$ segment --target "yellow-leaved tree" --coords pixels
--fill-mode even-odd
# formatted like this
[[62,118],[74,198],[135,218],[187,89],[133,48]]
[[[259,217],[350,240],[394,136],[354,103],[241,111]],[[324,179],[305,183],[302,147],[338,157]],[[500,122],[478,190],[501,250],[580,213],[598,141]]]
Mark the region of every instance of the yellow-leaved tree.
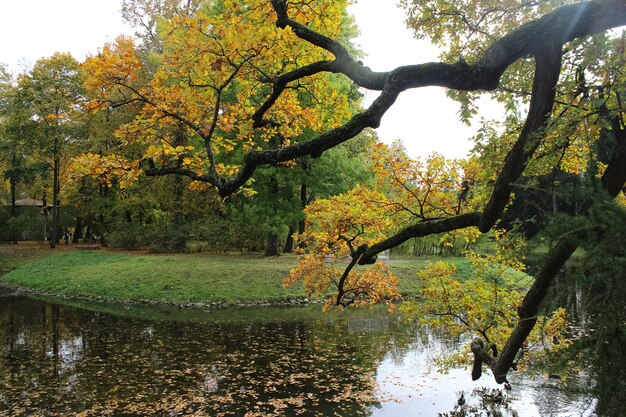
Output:
[[[494,232],[496,242],[494,254],[482,255],[474,251],[464,253],[472,266],[460,274],[454,262],[439,261],[431,263],[418,273],[421,287],[420,300],[403,303],[401,310],[408,318],[440,329],[453,338],[476,338],[473,343],[483,346],[496,358],[500,348],[510,336],[516,324],[517,311],[533,279],[525,273],[525,265],[522,261],[526,243],[520,235],[499,229]],[[542,315],[537,318],[539,324],[527,338],[513,365],[517,369],[524,367],[531,362],[572,344],[567,332],[568,322],[565,309],[559,307],[548,317]],[[481,360],[475,361],[471,354],[472,344],[466,343],[461,351],[439,359],[440,365],[445,368],[474,362],[473,378],[477,379],[482,373]]]
[[[74,165],[75,175],[95,175],[107,181],[115,177],[122,187],[128,185],[142,172],[151,175],[180,174],[193,179],[192,188],[214,186],[223,197],[244,185],[251,175],[243,166],[244,158],[250,151],[279,150],[298,143],[301,137],[332,128],[346,121],[356,109],[357,101],[349,99],[349,85],[334,82],[335,75],[321,69],[331,56],[324,48],[312,48],[309,43],[299,38],[290,27],[278,29],[271,17],[274,13],[271,2],[260,0],[244,2],[225,0],[207,5],[196,13],[161,20],[158,33],[161,38],[162,52],[145,54],[126,36],[104,46],[98,54],[87,59],[82,65],[87,91],[92,98],[87,110],[95,112],[126,106],[136,113],[134,120],[120,127],[116,133],[120,145],[112,153],[86,154],[76,159]],[[342,38],[342,28],[350,28],[345,12],[347,1],[316,1],[289,4],[294,17],[333,37]]]
[[[436,154],[422,161],[409,158],[400,143],[396,142],[390,146],[380,143],[374,146],[371,155],[371,167],[375,180],[374,189],[361,185],[349,192],[332,198],[316,201],[305,210],[307,227],[299,239],[306,252],[287,280],[288,285],[302,279],[308,292],[314,294],[325,294],[332,286],[337,292],[328,300],[336,305],[345,306],[355,303],[362,304],[398,298],[397,282],[390,270],[386,265],[371,258],[367,263],[375,265],[360,271],[355,268],[363,255],[377,245],[387,244],[396,232],[417,221],[425,224],[440,221],[450,216],[463,214],[477,204],[473,198],[473,185],[479,170],[474,162],[447,159]],[[456,232],[466,239],[475,240],[478,234],[476,227]]]
[[302,281],[309,296],[327,296],[326,306],[366,305],[389,300],[399,296],[396,288],[397,280],[386,265],[379,262],[365,267],[355,268],[360,256],[368,246],[384,237],[393,228],[391,217],[393,207],[385,195],[361,185],[349,192],[327,199],[317,201],[306,208],[306,231],[297,237],[302,246],[306,246],[306,253],[301,258],[297,267],[292,270],[284,284],[291,285],[297,281]]

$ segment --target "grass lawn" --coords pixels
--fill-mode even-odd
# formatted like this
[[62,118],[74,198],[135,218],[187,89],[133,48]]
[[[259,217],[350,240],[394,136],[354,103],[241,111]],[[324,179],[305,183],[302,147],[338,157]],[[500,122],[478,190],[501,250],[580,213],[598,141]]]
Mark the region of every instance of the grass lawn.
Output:
[[50,249],[47,244],[38,242],[21,242],[18,244],[0,244],[0,276],[1,276],[24,264],[50,255]]
[[[295,298],[304,299],[306,295],[301,284],[285,289],[282,282],[297,261],[296,255],[285,255],[274,258],[266,258],[259,256],[238,256],[201,254],[157,255],[133,253],[122,253],[105,250],[75,250],[60,248],[53,252],[44,248],[21,247],[17,244],[9,250],[9,246],[0,247],[0,261],[6,262],[3,272],[11,271],[0,279],[7,284],[68,296],[83,297],[98,297],[113,301],[144,301],[183,304],[196,302],[201,303],[220,302],[229,303],[246,302],[261,303],[265,301],[274,302]],[[391,267],[398,277],[400,292],[407,295],[416,295],[419,289],[416,274],[430,258],[406,260],[391,260]],[[464,260],[456,258],[447,258],[464,267]]]
[[100,251],[83,251],[77,250],[57,253],[26,263],[4,276],[2,280],[9,284],[65,295],[92,297],[101,297],[109,300],[134,301],[140,300],[179,303],[188,302],[214,302],[259,301],[266,299],[272,301],[305,296],[301,287],[283,289],[281,277],[287,276],[296,259],[284,257],[268,259],[224,256],[194,255],[139,255]]

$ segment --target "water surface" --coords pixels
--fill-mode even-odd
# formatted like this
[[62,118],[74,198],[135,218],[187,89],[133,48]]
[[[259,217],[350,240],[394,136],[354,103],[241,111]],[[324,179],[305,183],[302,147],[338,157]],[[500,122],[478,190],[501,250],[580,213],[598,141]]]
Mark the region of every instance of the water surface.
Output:
[[[540,377],[535,379],[512,377],[513,390],[498,397],[497,386],[489,376],[472,383],[469,370],[456,370],[441,375],[432,363],[435,356],[460,347],[457,343],[381,309],[324,315],[318,306],[295,308],[226,309],[209,311],[94,305],[87,308],[31,299],[0,290],[0,416],[135,416],[139,415],[154,416],[430,416],[453,412],[462,391],[468,404],[475,408],[474,415],[522,416],[569,416],[592,415],[593,400],[583,394],[566,394],[559,383]],[[478,396],[476,392],[488,392],[488,396]]]

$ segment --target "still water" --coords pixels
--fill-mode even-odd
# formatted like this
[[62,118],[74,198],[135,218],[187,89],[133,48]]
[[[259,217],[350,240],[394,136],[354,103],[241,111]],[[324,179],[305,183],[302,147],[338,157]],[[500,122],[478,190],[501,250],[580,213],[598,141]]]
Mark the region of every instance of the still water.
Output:
[[594,400],[585,394],[567,394],[558,383],[542,377],[530,378],[511,377],[513,390],[501,394],[490,376],[472,383],[469,370],[455,370],[441,375],[432,362],[436,356],[459,347],[457,343],[381,309],[324,315],[318,306],[303,308],[224,309],[215,311],[184,311],[100,305],[82,306],[61,305],[19,296],[0,288],[0,416],[240,416],[244,417],[263,416],[435,416],[439,413],[452,414],[462,391],[466,402],[466,415],[539,416],[571,416],[592,415]]

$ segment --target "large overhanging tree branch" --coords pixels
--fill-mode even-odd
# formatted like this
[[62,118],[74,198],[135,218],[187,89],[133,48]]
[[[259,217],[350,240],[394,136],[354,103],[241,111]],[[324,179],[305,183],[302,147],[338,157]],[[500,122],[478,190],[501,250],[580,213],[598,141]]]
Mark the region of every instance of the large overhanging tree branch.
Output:
[[[262,126],[267,123],[262,117],[276,101],[290,82],[322,72],[342,73],[360,86],[372,90],[381,91],[380,96],[363,112],[356,115],[345,124],[322,134],[310,140],[273,150],[251,150],[245,155],[243,165],[236,176],[212,182],[217,188],[220,195],[225,196],[232,194],[250,179],[258,166],[277,164],[306,156],[317,157],[327,150],[354,137],[365,129],[378,127],[383,116],[394,103],[400,93],[408,89],[430,86],[438,86],[467,91],[492,90],[498,86],[501,76],[508,67],[522,58],[546,53],[547,49],[560,49],[562,45],[574,39],[590,35],[626,24],[626,3],[620,0],[598,0],[561,7],[539,19],[526,24],[491,45],[476,63],[469,64],[462,60],[456,63],[430,63],[402,66],[388,72],[374,72],[352,57],[346,48],[336,41],[310,29],[289,17],[287,3],[283,0],[271,0],[277,16],[276,25],[281,28],[290,27],[298,37],[335,55],[335,60],[316,63],[272,80],[273,92],[254,115],[255,126]],[[488,230],[496,219],[501,203],[510,191],[509,186],[528,161],[511,161],[501,178],[481,223],[481,230]],[[204,178],[184,169],[169,168],[163,170],[155,168],[146,170],[147,175],[183,174],[200,180]],[[537,142],[541,136],[534,133],[536,128],[544,124],[535,115],[529,115],[529,125],[523,135],[536,137],[529,142]],[[524,149],[524,144],[520,142],[516,155],[520,153],[533,155]],[[539,114],[545,106],[536,108]]]
[[[399,94],[406,89],[434,85],[463,90],[494,90],[506,68],[523,57],[531,55],[535,57],[535,71],[529,111],[522,131],[506,158],[502,169],[496,181],[490,198],[482,213],[461,214],[444,220],[427,221],[409,226],[391,237],[355,254],[361,264],[371,263],[376,254],[400,244],[410,238],[476,226],[483,232],[490,230],[500,217],[510,197],[514,183],[518,180],[541,142],[552,111],[561,65],[561,51],[564,44],[574,39],[626,23],[626,4],[622,1],[595,1],[561,8],[542,18],[527,24],[493,44],[476,64],[469,65],[462,61],[455,64],[433,63],[401,67],[387,73],[375,73],[355,62],[341,45],[288,18],[285,1],[272,0],[278,16],[277,26],[282,27],[290,26],[298,36],[333,53],[337,59],[334,69],[348,76],[360,86],[382,90],[380,97],[365,111],[340,128],[322,135],[310,142],[288,149],[267,152],[257,159],[249,157],[246,162],[260,162],[275,158],[278,163],[282,155],[297,156],[314,155],[348,138],[341,134],[357,133],[365,127],[376,127],[385,111],[391,106]],[[480,362],[485,362],[492,368],[497,382],[504,382],[517,354],[536,322],[536,315],[555,276],[576,248],[576,244],[566,241],[552,251],[546,263],[525,298],[519,311],[520,321],[505,345],[500,356],[495,358],[485,351],[479,339],[471,345],[476,357],[473,378],[479,378],[481,373]],[[614,158],[603,178],[603,185],[611,184],[611,192],[614,196],[624,186],[624,169],[616,168],[625,165],[624,144],[616,148]],[[354,267],[354,258],[345,272]]]

